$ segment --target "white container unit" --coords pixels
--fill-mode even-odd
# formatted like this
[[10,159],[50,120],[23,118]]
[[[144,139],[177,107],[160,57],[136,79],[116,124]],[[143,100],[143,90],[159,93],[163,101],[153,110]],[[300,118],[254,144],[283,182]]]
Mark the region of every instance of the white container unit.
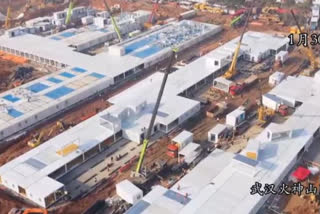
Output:
[[276,72],[271,75],[270,75],[269,79],[269,83],[271,86],[275,86],[279,84],[285,77],[285,74],[281,72],[276,71]]
[[117,195],[127,202],[127,203],[134,204],[140,200],[143,196],[143,191],[137,187],[128,180],[124,180],[117,184],[116,185],[116,191]]
[[215,144],[219,142],[219,138],[227,131],[227,126],[222,124],[217,124],[216,126],[211,129],[208,133],[208,141],[213,143]]
[[193,141],[193,133],[189,132],[184,130],[185,131],[183,131],[174,138],[172,140],[179,148],[180,151],[183,148],[189,143]]
[[228,125],[235,128],[236,127],[242,124],[245,120],[245,111],[243,109],[239,108],[237,109],[236,109],[230,113],[226,116],[226,125]]

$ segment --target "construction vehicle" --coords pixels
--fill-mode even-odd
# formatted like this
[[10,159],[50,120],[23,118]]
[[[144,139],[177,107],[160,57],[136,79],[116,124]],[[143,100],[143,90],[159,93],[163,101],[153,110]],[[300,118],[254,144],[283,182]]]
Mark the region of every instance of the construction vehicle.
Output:
[[248,15],[246,19],[245,26],[244,24],[243,30],[241,34],[240,39],[237,46],[234,54],[233,57],[231,64],[229,68],[225,74],[223,76],[224,78],[229,79],[233,78],[236,74],[236,66],[238,57],[240,50],[241,45],[244,34],[248,25],[248,24],[252,9],[252,5],[251,8],[249,10]]
[[240,9],[236,11],[235,12],[235,13],[230,16],[233,18],[237,17],[245,13],[246,11],[247,13],[247,9],[243,8]]
[[[307,47],[302,46],[304,51],[306,54],[309,60],[310,64],[310,68],[307,69],[302,72],[302,75],[311,76],[311,74],[315,72],[318,68],[318,61],[316,59],[312,49],[309,43]],[[291,10],[291,13],[296,23],[297,27],[299,31],[299,32],[303,32],[302,28],[301,28],[295,15],[293,10]]]
[[8,214],[48,214],[48,211],[46,209],[36,208],[12,208],[9,212]]
[[265,14],[277,14],[279,9],[279,7],[265,7],[263,8],[262,9],[262,13]]
[[178,156],[178,151],[179,149],[177,145],[173,144],[169,144],[167,147],[167,153],[166,151],[167,156],[171,157],[172,158],[177,158]]
[[[290,34],[300,34],[300,32],[297,26],[291,26],[290,29]],[[302,32],[306,31],[305,30],[303,26],[301,28]]]
[[42,143],[42,140],[44,135],[44,131],[41,131],[43,132],[39,132],[41,133],[35,136],[34,137],[32,140],[28,141],[28,146],[34,148],[38,146]]
[[156,17],[156,15],[159,9],[159,0],[156,0],[156,2],[154,2],[152,11],[148,19],[148,22],[144,23],[144,27],[148,29],[152,27],[155,23]]
[[58,121],[54,127],[52,128],[51,129],[49,133],[48,132],[48,137],[50,137],[53,133],[54,131],[58,131],[60,133],[69,128],[64,124],[64,122],[62,121]]
[[216,104],[212,107],[212,108],[206,111],[206,116],[210,118],[214,118],[214,119],[224,116],[224,115],[228,108],[228,106],[226,102],[220,102]]
[[238,95],[244,91],[242,90],[244,90],[249,87],[251,86],[258,81],[258,76],[256,75],[251,75],[243,81],[238,83],[235,84],[237,85],[234,85],[230,86],[229,93],[233,96]]
[[211,13],[219,14],[223,15],[221,14],[224,14],[224,10],[220,8],[215,7],[211,7],[210,5],[203,3],[198,3],[194,5],[194,9],[197,10],[198,10]]
[[104,5],[106,10],[109,12],[111,21],[115,31],[116,31],[119,41],[122,41],[122,39],[120,31],[114,18],[111,10],[106,1],[107,0],[104,0]]
[[167,80],[173,61],[176,55],[177,49],[173,49],[169,61],[166,71],[163,76],[163,78],[159,92],[157,98],[152,114],[152,115],[146,135],[143,141],[143,144],[138,163],[135,172],[131,175],[134,177],[143,177],[147,177],[147,173],[143,174],[141,170],[145,155],[148,146],[151,133],[154,128],[155,119],[159,109],[160,103],[164,90]]
[[7,10],[7,14],[5,22],[5,29],[9,29],[11,26],[11,0],[9,2],[9,4]]
[[245,24],[245,20],[246,16],[244,12],[243,14],[242,14],[238,16],[231,20],[233,21],[230,22],[230,26],[233,27],[240,27],[244,22]]

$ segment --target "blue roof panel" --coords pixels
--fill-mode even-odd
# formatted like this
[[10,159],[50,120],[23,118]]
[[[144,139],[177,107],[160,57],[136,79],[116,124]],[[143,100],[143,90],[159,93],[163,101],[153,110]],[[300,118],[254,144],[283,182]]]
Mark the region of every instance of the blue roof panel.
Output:
[[166,197],[171,199],[172,200],[176,201],[184,205],[185,205],[191,200],[190,198],[183,195],[179,193],[175,192],[171,190],[169,190],[163,194],[165,195],[163,196],[167,196]]
[[28,87],[29,90],[35,93],[37,93],[48,88],[49,88],[49,86],[41,83],[36,83]]
[[58,75],[68,78],[72,78],[76,76],[75,75],[68,72],[63,72]]
[[57,84],[62,82],[62,80],[54,77],[50,77],[52,78],[48,78],[47,80],[53,83],[56,83]]
[[60,36],[67,38],[71,37],[75,35],[75,33],[71,32],[63,32],[65,33],[61,33]]
[[2,98],[7,100],[13,103],[18,101],[21,99],[17,97],[12,95],[13,94],[9,94],[3,97]]
[[82,69],[84,68],[75,67],[70,70],[77,72],[82,73],[83,73],[87,71],[88,70]]
[[160,51],[161,50],[163,49],[161,48],[156,46],[152,46],[152,47],[145,49],[139,52],[132,54],[135,56],[141,58],[145,58],[150,56]]
[[58,88],[45,94],[45,96],[46,96],[52,99],[58,99],[72,92],[73,90],[74,92],[74,89],[63,86],[62,86]]
[[139,214],[143,212],[146,208],[150,206],[150,203],[147,202],[143,200],[140,200],[140,201],[129,209],[126,213],[127,214]]
[[90,76],[100,79],[105,77],[106,76],[101,74],[94,72],[90,74]]
[[54,36],[50,38],[50,39],[58,41],[62,39],[61,38]]
[[15,110],[17,109],[12,108],[8,110],[8,114],[13,117],[16,118],[22,115],[23,115],[23,113],[19,111]]

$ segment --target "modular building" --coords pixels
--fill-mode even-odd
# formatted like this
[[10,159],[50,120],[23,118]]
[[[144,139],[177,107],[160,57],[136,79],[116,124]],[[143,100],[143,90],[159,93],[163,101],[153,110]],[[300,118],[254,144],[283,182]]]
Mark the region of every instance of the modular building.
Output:
[[[89,55],[74,51],[74,48],[62,39],[61,40],[24,33],[18,36],[11,37],[3,36],[0,37],[0,50],[25,57],[31,60],[45,64],[54,65],[65,68],[57,72],[33,81],[14,89],[5,92],[0,95],[1,108],[0,115],[0,140],[7,138],[16,134],[21,131],[32,127],[32,126],[69,108],[76,103],[84,100],[91,96],[96,94],[109,87],[124,81],[141,71],[159,62],[168,57],[171,51],[169,46],[176,45],[180,51],[220,31],[220,27],[213,25],[205,24],[189,21],[181,21],[183,22],[169,24],[161,28],[150,33],[128,41],[118,44],[117,48],[124,50],[124,54],[120,55],[111,51],[103,52],[94,56]],[[71,39],[74,34],[70,31],[61,33],[63,37],[67,37]],[[171,35],[170,39],[165,39],[165,35]],[[142,101],[132,105],[140,105],[145,101]],[[37,44],[47,44],[40,46]]]
[[[113,105],[109,108],[55,137],[26,153],[0,167],[0,183],[7,188],[41,206],[48,207],[64,196],[65,185],[57,180],[100,152],[107,149],[109,144],[121,138],[125,138],[139,143],[144,137],[163,77],[163,73],[159,71],[108,100]],[[59,43],[48,42],[49,46],[60,44],[63,51],[57,50],[57,55],[53,51],[52,56],[57,57],[69,66],[63,70],[4,93],[0,102],[7,104],[0,118],[0,129],[3,133],[1,139],[19,132],[47,118],[51,115],[64,110],[74,102],[87,98],[93,94],[99,92],[99,87],[116,84],[149,65],[155,63],[150,61],[158,59],[163,54],[169,54],[171,49],[167,46],[156,46],[157,39],[151,43],[142,35],[137,39],[122,43],[117,46],[123,46],[127,53],[123,56],[114,55],[107,52],[99,54],[94,57],[71,51]],[[200,110],[200,102],[186,98],[191,93],[200,88],[205,84],[212,84],[213,78],[218,77],[221,67],[214,70],[205,63],[211,52],[169,75],[154,127],[153,133],[160,131],[167,133],[169,132],[194,115]],[[198,192],[207,185],[214,176],[206,177],[206,173],[219,173],[228,162],[224,154],[207,163],[201,165],[205,171],[196,171],[198,181],[189,183],[190,187],[197,185]],[[40,38],[26,34],[12,40],[0,37],[0,44],[10,46],[22,49],[22,41],[31,38],[30,43]],[[189,41],[200,36],[202,31],[198,31],[192,27],[195,22],[183,21],[180,29],[188,29],[185,25],[191,22],[190,30],[196,34],[189,34],[184,41],[177,38],[178,42],[173,44],[184,45]],[[168,25],[169,30],[165,27],[159,28],[148,35],[152,38],[157,33],[160,39],[163,32],[171,32],[179,38],[182,37],[174,33],[186,31],[173,31],[179,28],[179,22]],[[221,28],[213,25],[205,25],[212,34],[220,32]],[[44,51],[42,46],[35,49],[28,46],[23,51]],[[163,199],[172,198],[172,190],[164,194]],[[219,163],[219,168],[210,169]],[[185,198],[195,197],[193,193]],[[232,153],[225,155],[232,158]],[[181,209],[185,204],[179,203]],[[191,154],[188,150],[185,154]],[[77,55],[67,55],[72,53]]]
[[[274,190],[279,192],[279,187],[282,182],[286,182],[285,178],[293,169],[304,154],[309,149],[312,144],[319,144],[318,140],[320,127],[320,121],[318,117],[310,117],[310,115],[317,115],[320,107],[319,99],[320,97],[320,86],[319,81],[315,78],[301,76],[296,78],[285,81],[276,86],[277,95],[297,99],[301,100],[302,104],[284,123],[279,124],[271,123],[256,137],[250,140],[248,145],[240,154],[235,154],[216,149],[210,154],[170,189],[176,196],[183,195],[187,197],[187,203],[183,204],[176,204],[172,203],[170,209],[167,209],[167,204],[158,203],[162,200],[162,194],[158,188],[153,190],[144,197],[139,203],[144,203],[146,206],[140,206],[139,213],[144,213],[153,214],[161,212],[173,214],[194,214],[199,213],[204,214],[219,213],[230,214],[234,213],[241,214],[248,214],[263,213],[266,211],[260,210],[266,203],[272,194],[266,194],[262,195],[250,193],[250,189],[255,187],[256,182],[259,182],[263,188],[266,184],[275,184]],[[307,85],[302,94],[299,87],[295,88],[297,84]],[[126,213],[130,213],[139,206],[134,206]],[[162,192],[169,191],[163,188]],[[151,196],[153,200],[148,200]]]

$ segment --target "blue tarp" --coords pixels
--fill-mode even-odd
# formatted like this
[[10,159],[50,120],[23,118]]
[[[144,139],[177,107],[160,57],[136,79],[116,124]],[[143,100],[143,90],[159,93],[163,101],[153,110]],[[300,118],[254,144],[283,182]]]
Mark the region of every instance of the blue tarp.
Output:
[[60,83],[63,82],[61,81],[63,80],[53,77],[49,78],[47,80],[53,83],[57,83],[55,84]]
[[35,93],[37,93],[48,88],[49,88],[49,86],[41,83],[36,83],[28,87],[29,90]]
[[190,198],[180,194],[171,190],[167,190],[169,191],[165,192],[164,196],[185,205],[186,204],[191,200]]
[[129,209],[126,213],[127,214],[139,214],[143,212],[146,208],[150,206],[150,203],[147,202],[143,200],[140,200],[139,202]]
[[58,75],[60,75],[64,77],[71,78],[76,76],[72,74],[67,72],[63,72]]
[[98,73],[96,73],[94,72],[90,74],[90,76],[100,79],[106,76]]
[[17,97],[10,94],[7,95],[3,97],[2,98],[14,103],[15,102],[20,100],[21,99]]
[[151,40],[147,38],[142,40],[141,40],[133,43],[125,47],[125,53],[127,54],[136,50],[137,49],[138,49],[150,43],[153,40]]
[[63,86],[60,87],[52,91],[45,94],[48,97],[53,99],[57,99],[62,97],[72,92],[73,90],[74,92],[74,89]]

